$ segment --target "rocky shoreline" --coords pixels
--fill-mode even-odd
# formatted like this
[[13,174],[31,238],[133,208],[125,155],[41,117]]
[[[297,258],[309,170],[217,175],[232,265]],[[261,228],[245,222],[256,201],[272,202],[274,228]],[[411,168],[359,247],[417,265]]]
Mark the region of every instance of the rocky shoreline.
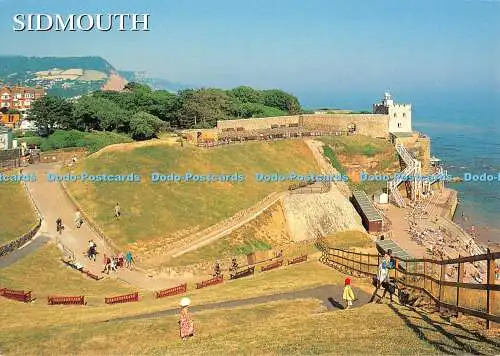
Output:
[[[409,231],[412,239],[420,245],[424,246],[427,251],[427,257],[438,259],[449,259],[473,255],[485,254],[487,251],[487,246],[479,242],[476,236],[472,235],[452,220],[458,207],[458,191],[446,188],[424,201],[414,205],[412,209],[408,214]],[[486,280],[486,267],[485,262],[465,263],[465,282],[482,283]],[[458,271],[458,266],[454,265],[449,265],[446,271],[446,279],[451,281],[456,280]],[[442,203],[443,198],[447,199]],[[448,195],[444,197],[441,195]]]

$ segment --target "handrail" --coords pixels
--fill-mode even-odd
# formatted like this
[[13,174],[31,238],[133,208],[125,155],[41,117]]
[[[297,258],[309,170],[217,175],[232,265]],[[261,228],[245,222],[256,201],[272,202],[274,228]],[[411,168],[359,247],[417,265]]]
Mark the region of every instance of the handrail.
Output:
[[[500,285],[495,282],[495,260],[500,259],[500,252],[492,252],[488,249],[486,254],[443,260],[437,260],[424,258],[416,259],[408,259],[395,257],[397,267],[394,270],[394,277],[397,282],[404,286],[422,291],[432,299],[438,307],[451,309],[458,313],[469,315],[486,320],[486,327],[490,329],[490,322],[500,323],[500,314],[493,313],[492,306],[499,303],[494,304],[494,292],[500,291]],[[318,240],[315,245],[322,253],[321,262],[329,266],[337,265],[345,269],[372,276],[377,276],[381,255],[355,252],[342,249],[332,248],[323,240]],[[463,283],[464,271],[463,264],[485,260],[487,267],[487,279],[485,284]],[[476,309],[460,305],[460,294],[465,290],[479,290],[486,291],[486,305],[484,305],[483,299],[479,298],[481,305]],[[456,281],[445,281],[445,266],[458,263],[458,275]],[[443,294],[442,287],[456,288],[456,294],[455,305],[442,300]],[[429,269],[429,265],[440,266],[440,276],[436,278],[437,273],[433,273],[434,267]],[[419,263],[423,265],[423,273],[415,269]],[[377,265],[369,262],[373,262],[377,261]]]

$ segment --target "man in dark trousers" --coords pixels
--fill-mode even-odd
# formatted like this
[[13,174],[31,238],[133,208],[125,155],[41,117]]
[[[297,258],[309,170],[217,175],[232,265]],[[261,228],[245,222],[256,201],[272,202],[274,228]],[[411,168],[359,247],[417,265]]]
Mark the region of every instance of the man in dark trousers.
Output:
[[121,209],[119,203],[116,203],[116,205],[114,209],[114,217],[117,219],[119,219],[121,215]]
[[63,226],[62,224],[62,220],[59,216],[56,221],[56,230],[58,233],[62,233]]

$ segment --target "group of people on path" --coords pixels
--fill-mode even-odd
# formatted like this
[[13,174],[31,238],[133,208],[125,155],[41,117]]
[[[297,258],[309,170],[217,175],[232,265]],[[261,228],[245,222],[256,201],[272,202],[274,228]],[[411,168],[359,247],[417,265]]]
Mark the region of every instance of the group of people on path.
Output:
[[104,268],[102,272],[109,274],[110,270],[116,272],[118,267],[125,267],[130,269],[135,262],[131,251],[128,251],[125,255],[121,253],[117,256],[108,256],[104,253]]

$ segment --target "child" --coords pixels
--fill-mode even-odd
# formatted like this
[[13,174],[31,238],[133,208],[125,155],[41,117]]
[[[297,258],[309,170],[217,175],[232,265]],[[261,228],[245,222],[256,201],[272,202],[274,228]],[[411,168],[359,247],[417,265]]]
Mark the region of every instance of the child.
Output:
[[353,301],[356,299],[353,291],[350,285],[351,281],[349,277],[348,276],[345,280],[345,284],[343,292],[343,300],[346,301],[347,305],[348,306],[344,309],[349,309],[352,305]]
[[190,337],[192,337],[194,333],[194,328],[193,321],[190,314],[188,310],[190,303],[190,299],[185,297],[181,299],[180,306],[181,307],[179,324],[180,328],[180,336],[183,341]]

